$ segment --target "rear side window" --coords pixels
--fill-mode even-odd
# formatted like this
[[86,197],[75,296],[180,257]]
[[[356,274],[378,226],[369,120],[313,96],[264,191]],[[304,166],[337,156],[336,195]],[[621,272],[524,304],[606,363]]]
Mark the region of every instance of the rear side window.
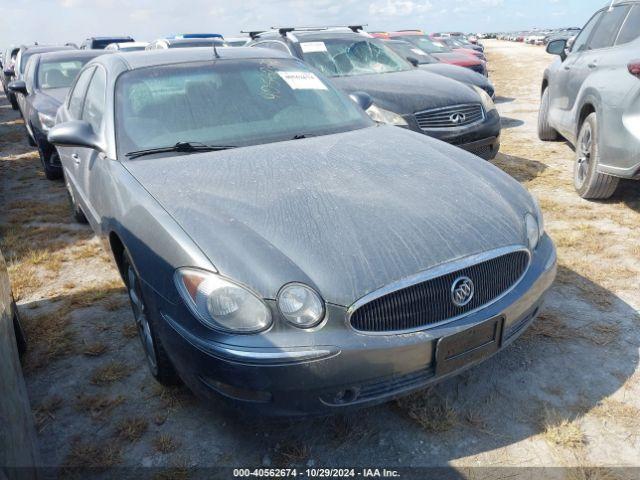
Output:
[[572,52],[580,52],[585,50],[590,36],[602,15],[602,12],[598,12],[592,18],[585,26],[574,42],[572,49]]
[[621,29],[615,45],[622,45],[636,40],[640,35],[640,4],[633,7]]
[[72,118],[79,119],[81,114],[85,94],[88,84],[95,69],[93,68],[89,68],[81,73],[75,84],[73,91],[70,96],[68,107],[69,112]]
[[594,50],[613,46],[615,40],[618,34],[621,24],[624,21],[629,10],[629,6],[621,6],[613,8],[611,11],[604,11],[601,19],[595,30],[595,31],[589,42],[588,49]]
[[82,119],[88,122],[97,133],[101,125],[104,112],[105,103],[106,81],[105,71],[101,68],[97,68],[89,86],[85,99],[82,117]]

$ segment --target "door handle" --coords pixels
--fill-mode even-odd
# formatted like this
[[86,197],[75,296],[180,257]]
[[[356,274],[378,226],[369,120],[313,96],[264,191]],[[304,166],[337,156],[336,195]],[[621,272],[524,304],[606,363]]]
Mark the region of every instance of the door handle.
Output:
[[597,66],[598,66],[596,62],[593,62],[588,64],[588,68],[593,69],[597,68]]
[[571,67],[569,66],[564,66],[564,69],[567,71],[571,70]]
[[71,156],[77,166],[78,165],[80,164],[80,157],[76,154],[75,153],[71,155]]

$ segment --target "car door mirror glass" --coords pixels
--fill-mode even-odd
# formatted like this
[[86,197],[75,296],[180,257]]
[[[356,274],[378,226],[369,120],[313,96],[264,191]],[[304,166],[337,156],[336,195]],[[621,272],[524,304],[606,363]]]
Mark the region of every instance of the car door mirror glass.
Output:
[[67,147],[75,147],[90,148],[99,151],[104,151],[102,145],[90,124],[85,121],[69,121],[55,126],[49,131],[48,138],[49,142],[56,146]]
[[370,95],[364,92],[353,92],[348,96],[365,111],[370,108],[373,103],[373,100]]
[[559,39],[551,42],[547,45],[547,53],[560,56],[565,56],[567,47],[567,41],[563,39]]

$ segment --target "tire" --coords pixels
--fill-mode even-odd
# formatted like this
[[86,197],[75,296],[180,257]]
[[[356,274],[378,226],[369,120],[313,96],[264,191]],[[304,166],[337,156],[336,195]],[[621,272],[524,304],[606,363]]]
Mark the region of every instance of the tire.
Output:
[[123,256],[122,267],[123,276],[131,304],[132,310],[147,363],[152,375],[160,384],[167,386],[179,384],[180,380],[154,328],[154,319],[148,314],[149,310],[142,291],[140,279],[129,254],[125,249]]
[[548,119],[550,104],[550,98],[549,87],[543,93],[541,100],[541,102],[538,119],[538,136],[541,141],[554,141],[558,140],[559,136],[558,132],[549,125]]
[[67,196],[72,210],[72,215],[75,221],[81,224],[87,224],[88,221],[84,213],[77,203],[74,195],[73,190],[67,178],[63,174],[66,188],[67,192]]
[[576,158],[574,166],[574,185],[577,192],[583,199],[597,200],[598,199],[608,199],[613,195],[619,183],[620,178],[597,172],[597,167],[600,162],[599,143],[598,145],[599,135],[598,123],[596,113],[591,113],[584,121],[581,127],[576,144]]
[[21,323],[18,310],[15,304],[12,305],[13,317],[13,323],[17,346],[18,352],[21,357],[26,353],[27,349],[27,340],[26,335]]
[[54,155],[57,158],[57,151],[54,150],[48,157],[40,146],[38,151],[45,175],[48,180],[57,180],[62,178],[62,170],[60,167],[56,168],[53,164]]
[[29,146],[33,147],[37,147],[38,146],[37,144],[29,132],[29,131],[26,126],[26,122],[25,125],[25,132]]

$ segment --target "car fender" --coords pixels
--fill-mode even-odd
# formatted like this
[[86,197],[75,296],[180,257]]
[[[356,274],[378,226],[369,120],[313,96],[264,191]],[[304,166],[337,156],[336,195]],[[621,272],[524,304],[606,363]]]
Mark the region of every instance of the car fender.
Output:
[[100,213],[99,234],[104,245],[108,245],[120,268],[118,252],[114,250],[114,237],[122,243],[132,257],[141,279],[157,294],[175,305],[180,299],[173,282],[175,269],[186,266],[217,272],[216,268],[190,237],[167,212],[128,171],[118,160],[102,159],[103,167],[93,187],[109,192],[108,201],[93,206]]
[[602,112],[602,99],[598,89],[594,85],[590,78],[583,86],[578,96],[578,100],[574,108],[573,117],[573,122],[574,128],[572,133],[574,137],[569,139],[574,145],[577,140],[583,121],[588,115],[590,110],[593,109],[600,120],[600,112]]

